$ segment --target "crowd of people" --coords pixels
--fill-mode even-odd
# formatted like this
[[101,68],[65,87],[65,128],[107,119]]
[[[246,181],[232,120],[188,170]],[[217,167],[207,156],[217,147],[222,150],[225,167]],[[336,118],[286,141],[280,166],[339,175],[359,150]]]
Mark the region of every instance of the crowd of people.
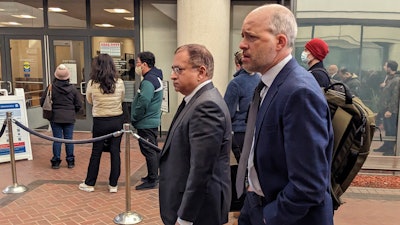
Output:
[[[330,190],[330,171],[333,143],[333,132],[329,108],[321,89],[337,81],[343,82],[356,97],[362,95],[362,83],[357,75],[344,67],[329,65],[326,70],[323,61],[329,53],[329,45],[321,38],[314,38],[306,42],[300,59],[308,67],[308,71],[301,66],[292,55],[297,33],[296,19],[290,10],[280,4],[268,4],[252,10],[245,18],[242,25],[242,38],[235,56],[236,72],[228,85],[224,96],[215,88],[212,79],[214,75],[214,59],[209,50],[201,44],[186,44],[176,48],[172,61],[171,79],[175,90],[184,96],[170,126],[162,151],[158,152],[141,142],[140,149],[146,160],[147,175],[141,179],[142,183],[136,186],[136,190],[159,188],[159,198],[161,219],[166,224],[221,225],[227,222],[232,198],[238,198],[245,194],[243,205],[238,216],[238,223],[243,225],[260,224],[278,225],[283,224],[333,224],[333,211]],[[112,57],[107,54],[100,54],[93,59],[86,94],[86,101],[93,106],[93,138],[121,130],[124,122],[124,110],[122,104],[125,94],[123,81],[118,76]],[[129,76],[132,81],[135,76],[142,78],[132,103],[130,113],[131,124],[140,136],[154,145],[158,145],[157,132],[161,122],[161,104],[163,97],[163,72],[155,66],[155,55],[148,50],[137,54],[136,60],[130,60]],[[75,120],[75,114],[82,106],[82,97],[69,82],[69,70],[63,65],[59,65],[54,73],[55,78],[52,83],[54,115],[50,122],[55,137],[71,139]],[[121,136],[94,142],[85,180],[78,186],[81,191],[94,192],[99,169],[101,156],[107,144],[111,165],[108,187],[110,193],[117,192],[121,166],[120,152]],[[388,60],[384,66],[386,77],[379,85],[380,99],[378,118],[382,118],[382,124],[387,136],[396,136],[400,79],[396,72],[398,66],[395,61]],[[58,169],[61,162],[61,143],[54,142],[51,163],[53,169]],[[69,169],[74,167],[73,144],[66,144],[66,158]],[[385,155],[393,154],[394,142],[387,141],[377,150]],[[237,176],[231,177],[230,156],[232,152],[238,164]]]

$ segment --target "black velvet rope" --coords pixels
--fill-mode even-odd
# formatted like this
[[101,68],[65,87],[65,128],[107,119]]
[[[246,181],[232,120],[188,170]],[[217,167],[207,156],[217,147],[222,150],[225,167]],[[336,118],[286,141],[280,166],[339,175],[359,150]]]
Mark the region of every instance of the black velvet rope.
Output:
[[6,127],[7,121],[8,120],[4,120],[4,122],[0,131],[0,139],[4,133]]
[[[23,125],[23,124],[16,120],[13,120],[13,121],[16,125],[20,127],[26,131],[32,134],[47,140],[57,142],[73,144],[80,144],[91,143],[110,138],[119,136],[123,134],[123,131],[119,131],[105,135],[94,138],[89,139],[75,140],[65,139],[52,137],[42,134],[27,127]],[[3,132],[3,127],[2,130]]]
[[158,152],[161,152],[162,150],[152,143],[138,135],[138,134],[131,132],[134,138],[135,138],[140,142],[144,144],[149,146]]

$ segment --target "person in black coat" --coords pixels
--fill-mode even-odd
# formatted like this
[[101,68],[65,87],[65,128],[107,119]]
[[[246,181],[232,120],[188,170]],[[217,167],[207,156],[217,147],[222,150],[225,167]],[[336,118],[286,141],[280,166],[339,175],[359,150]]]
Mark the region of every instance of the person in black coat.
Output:
[[[52,117],[49,119],[53,134],[54,137],[68,139],[73,139],[73,133],[76,113],[82,108],[82,97],[74,85],[69,83],[70,73],[68,69],[64,64],[60,64],[56,69],[54,74],[55,78],[51,84],[46,89],[40,100],[41,107],[43,105],[46,94],[50,88],[52,95]],[[60,168],[61,158],[61,142],[53,142],[53,156],[51,160],[51,165],[54,170]],[[66,160],[69,168],[73,168],[75,166],[74,149],[74,144],[65,144],[66,154]]]

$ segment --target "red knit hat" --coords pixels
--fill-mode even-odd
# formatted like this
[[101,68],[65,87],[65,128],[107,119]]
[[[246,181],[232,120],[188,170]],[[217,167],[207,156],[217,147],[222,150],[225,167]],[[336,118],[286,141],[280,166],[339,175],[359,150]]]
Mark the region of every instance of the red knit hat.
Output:
[[318,38],[313,38],[313,39],[306,43],[305,48],[316,58],[321,61],[324,59],[329,52],[329,48],[327,43],[323,40]]

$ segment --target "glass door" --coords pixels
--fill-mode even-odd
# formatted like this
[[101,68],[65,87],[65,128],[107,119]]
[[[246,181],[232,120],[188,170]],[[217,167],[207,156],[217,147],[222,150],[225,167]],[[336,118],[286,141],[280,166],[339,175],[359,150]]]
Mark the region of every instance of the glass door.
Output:
[[3,49],[4,51],[4,37],[0,36],[0,75],[1,73],[0,80],[0,95],[4,95],[8,94],[8,91],[6,83],[3,78],[3,75],[4,77],[6,73],[5,71],[5,67],[1,65],[6,64],[4,63],[5,57],[2,55],[5,55]]
[[90,64],[89,46],[88,43],[87,38],[81,37],[64,37],[50,36],[49,38],[50,78],[51,82],[54,78],[54,72],[56,67],[60,64],[65,64],[69,69],[71,74],[70,83],[74,85],[82,95],[83,107],[77,114],[75,126],[75,130],[90,131],[92,126],[92,118],[91,113],[86,113],[90,107],[86,102],[85,89],[86,80],[89,80]]
[[43,42],[42,37],[38,36],[21,37],[13,36],[4,36],[2,43],[5,49],[1,49],[4,54],[1,61],[3,64],[1,69],[2,73],[1,80],[1,88],[7,90],[9,95],[14,93],[15,88],[22,88],[24,91],[27,110],[28,124],[30,128],[38,128],[48,126],[48,121],[42,118],[42,114],[40,104],[40,99],[45,85],[44,74],[45,69],[43,62],[44,57],[43,50]]

